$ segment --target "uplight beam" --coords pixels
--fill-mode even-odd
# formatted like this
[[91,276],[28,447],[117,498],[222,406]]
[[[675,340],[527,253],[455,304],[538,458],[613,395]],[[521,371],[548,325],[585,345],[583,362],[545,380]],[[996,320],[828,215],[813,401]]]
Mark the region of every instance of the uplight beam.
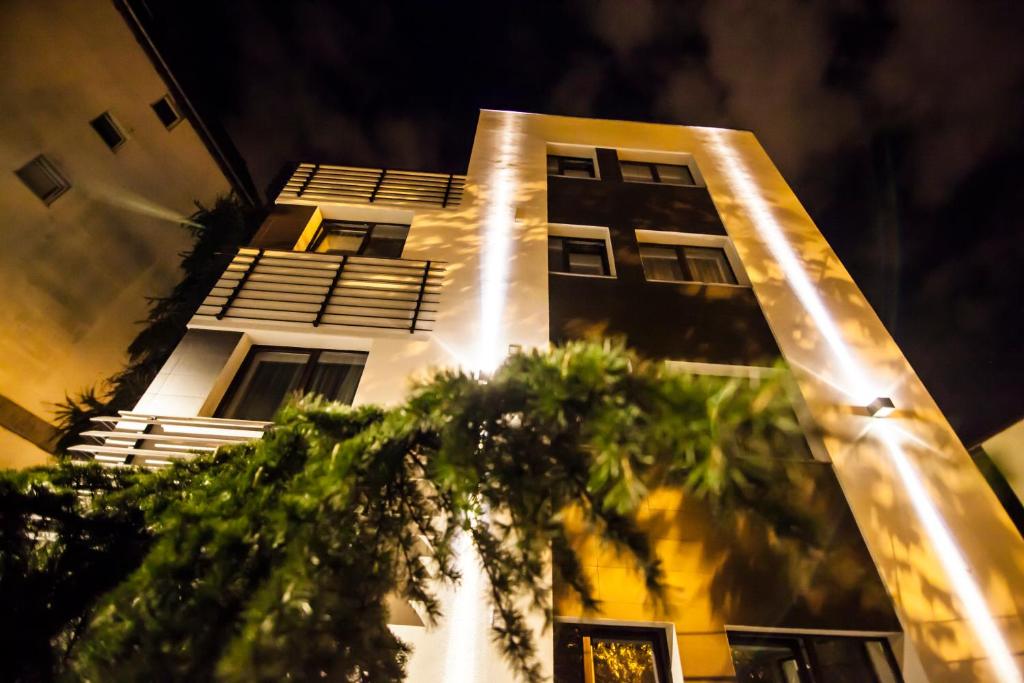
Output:
[[[860,407],[883,393],[873,390],[865,379],[868,375],[867,368],[857,361],[807,273],[740,155],[728,139],[729,131],[709,130],[705,133],[736,198],[742,203],[751,221],[785,274],[787,281],[823,336],[852,390],[841,393],[857,397]],[[1005,639],[998,627],[957,543],[930,496],[920,474],[903,451],[889,425],[876,423],[880,439],[920,521],[965,611],[976,637],[984,649],[999,680],[1005,683],[1024,683],[1022,676]]]

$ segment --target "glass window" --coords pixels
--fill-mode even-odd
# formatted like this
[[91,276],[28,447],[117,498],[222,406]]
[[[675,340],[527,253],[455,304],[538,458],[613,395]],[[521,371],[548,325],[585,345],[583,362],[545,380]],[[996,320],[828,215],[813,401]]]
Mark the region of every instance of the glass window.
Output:
[[716,247],[704,247],[640,244],[640,256],[646,278],[650,281],[699,282],[711,284],[737,284],[736,279],[724,250]]
[[830,636],[755,634],[729,632],[729,640],[738,683],[898,683],[902,680],[887,642],[881,638],[865,638]]
[[677,165],[648,162],[620,161],[620,167],[624,182],[643,182],[690,186],[696,185],[691,169],[685,165]]
[[219,417],[254,420],[270,420],[290,395],[312,393],[323,396],[328,399],[348,404],[352,403],[365,363],[366,353],[310,350],[281,350],[256,347],[250,354],[218,412]]
[[109,113],[110,112],[106,112],[89,122],[92,127],[107,146],[112,150],[116,150],[124,143],[126,139],[124,135]]
[[554,272],[569,273],[581,275],[602,276],[608,276],[610,272],[606,243],[602,240],[551,236],[549,240],[549,271]]
[[47,205],[51,203],[70,188],[70,184],[47,157],[40,155],[15,171],[20,180],[39,198]]
[[362,223],[343,221],[323,221],[310,245],[309,250],[322,253],[360,255],[384,258],[400,258],[410,227],[406,225]]
[[664,629],[602,626],[588,624],[560,623],[555,626],[555,646],[554,679],[556,683],[669,683],[668,652]]
[[171,129],[182,119],[173,103],[169,95],[165,96],[151,105],[152,109],[166,129]]
[[595,178],[596,176],[593,158],[579,157],[573,157],[553,155],[548,155],[548,174],[568,177],[589,178]]

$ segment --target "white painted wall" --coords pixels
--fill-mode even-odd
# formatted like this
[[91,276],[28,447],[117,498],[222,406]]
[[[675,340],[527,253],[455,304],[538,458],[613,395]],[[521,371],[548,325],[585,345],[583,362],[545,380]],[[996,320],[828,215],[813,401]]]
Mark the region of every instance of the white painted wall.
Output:
[[[146,296],[166,295],[180,276],[178,254],[190,241],[174,219],[154,217],[154,210],[170,216],[191,214],[196,199],[207,203],[230,186],[187,120],[167,131],[149,106],[168,90],[110,0],[5,1],[0,31],[0,103],[0,213],[3,217],[0,275],[6,289],[0,309],[0,392],[44,419],[52,418],[51,404],[104,378],[120,368],[127,347],[147,313]],[[70,181],[72,188],[48,207],[27,189],[13,172],[40,153],[46,154]],[[105,146],[88,122],[108,110],[127,132],[128,140],[114,153]],[[0,452],[0,466],[38,461],[40,453],[7,448]]]

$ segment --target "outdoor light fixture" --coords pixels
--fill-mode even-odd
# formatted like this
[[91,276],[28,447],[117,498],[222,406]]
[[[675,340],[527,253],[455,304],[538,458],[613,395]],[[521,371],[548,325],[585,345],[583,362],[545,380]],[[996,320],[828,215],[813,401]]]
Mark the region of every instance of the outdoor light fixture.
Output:
[[877,397],[866,406],[868,412],[870,416],[879,418],[886,417],[892,414],[895,409],[893,401],[888,397]]

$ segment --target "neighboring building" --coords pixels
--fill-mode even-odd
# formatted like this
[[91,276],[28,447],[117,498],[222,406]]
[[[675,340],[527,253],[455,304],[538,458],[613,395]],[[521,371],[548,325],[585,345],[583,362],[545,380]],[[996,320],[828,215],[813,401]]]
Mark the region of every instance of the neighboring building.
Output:
[[990,484],[1020,532],[1024,535],[1024,418],[975,445],[970,451],[976,463]]
[[[647,605],[641,581],[613,553],[581,538],[581,552],[603,604],[600,614],[586,614],[562,586],[554,586],[556,629],[538,632],[544,661],[559,682],[594,680],[584,672],[616,646],[661,668],[643,681],[941,681],[1020,680],[1024,544],[951,428],[885,329],[752,134],[738,131],[483,111],[466,177],[303,163],[293,174],[252,244],[240,252],[191,322],[189,332],[133,412],[107,420],[121,436],[77,448],[109,463],[159,464],[258,433],[289,391],[316,389],[345,402],[400,402],[412,378],[441,365],[488,372],[515,346],[536,348],[594,332],[624,335],[638,351],[702,373],[757,374],[781,355],[791,368],[807,444],[785,453],[788,486],[832,529],[832,542],[823,553],[789,563],[777,553],[770,529],[725,533],[705,509],[672,490],[658,490],[644,505],[642,518],[665,565],[669,592],[664,609]],[[394,612],[395,630],[415,648],[409,663],[410,681],[513,681],[489,636],[489,614],[473,555],[466,554],[462,586],[444,593],[445,621],[428,631],[408,609]]]
[[21,466],[45,461],[52,438],[53,404],[105,379],[123,365],[126,348],[147,315],[148,297],[165,296],[180,277],[180,254],[190,243],[179,223],[202,203],[235,189],[245,200],[255,200],[245,169],[224,153],[231,145],[210,135],[127,5],[106,0],[36,2],[17,0],[4,4],[0,38],[4,68],[0,74],[0,141],[0,211],[5,215],[0,270],[7,291],[0,317],[0,466]]

